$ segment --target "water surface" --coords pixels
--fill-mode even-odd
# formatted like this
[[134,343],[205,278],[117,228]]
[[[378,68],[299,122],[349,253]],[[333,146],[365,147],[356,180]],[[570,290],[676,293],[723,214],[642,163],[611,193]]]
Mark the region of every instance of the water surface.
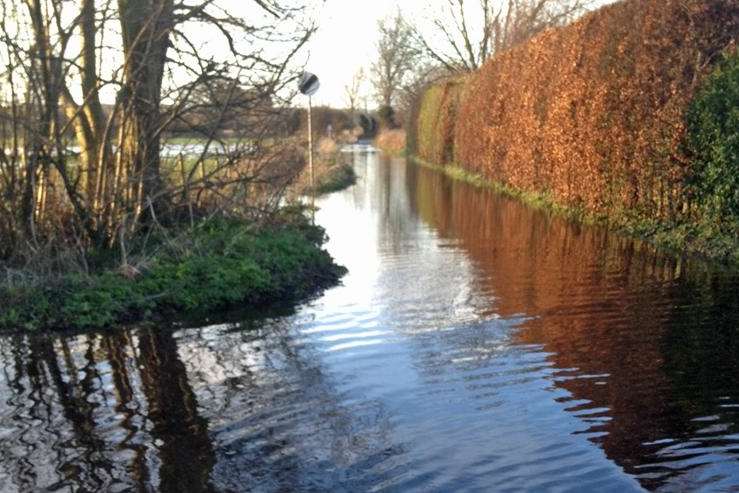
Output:
[[416,491],[528,491],[739,490],[739,275],[653,251],[650,247],[597,229],[578,226],[416,166],[374,154],[353,153],[359,184],[321,200],[317,220],[330,234],[329,251],[350,270],[343,283],[290,314],[232,324],[170,330],[125,328],[83,335],[17,335],[0,337],[0,491]]

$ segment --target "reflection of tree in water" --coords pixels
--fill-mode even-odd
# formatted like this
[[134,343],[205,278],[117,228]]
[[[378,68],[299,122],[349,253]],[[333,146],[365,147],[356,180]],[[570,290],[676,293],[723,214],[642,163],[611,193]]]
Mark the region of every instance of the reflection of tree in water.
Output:
[[401,162],[383,155],[378,156],[379,165],[372,167],[376,175],[377,185],[372,188],[379,211],[380,220],[379,233],[381,243],[384,248],[391,249],[395,255],[409,251],[408,241],[415,239],[423,225],[411,211],[408,194],[406,190],[406,168]]
[[[380,217],[378,240],[382,247],[380,254],[382,259],[378,290],[388,293],[374,302],[382,306],[384,323],[393,326],[398,330],[428,330],[455,325],[477,322],[493,314],[489,308],[493,294],[490,290],[471,289],[476,273],[465,253],[456,248],[456,238],[449,242],[438,238],[437,233],[419,218],[417,196],[410,193],[417,179],[415,166],[407,166],[401,161],[380,157],[375,173],[380,184],[374,192],[385,206],[377,213]],[[441,187],[434,192],[443,193],[450,192],[450,187]],[[441,337],[440,342],[450,341],[452,337]]]
[[164,492],[199,491],[210,491],[209,478],[215,459],[208,431],[208,422],[199,415],[198,405],[190,385],[184,364],[180,361],[176,343],[172,333],[166,330],[146,329],[138,333],[139,365],[141,373],[141,389],[148,403],[147,417],[153,423],[150,432],[155,444],[159,449],[158,458],[161,463],[159,470],[159,489]]
[[[188,492],[207,489],[207,478],[213,461],[205,421],[197,417],[196,407],[182,364],[178,362],[176,346],[170,333],[143,331],[139,337],[125,334],[50,338],[42,336],[17,336],[1,339],[5,379],[0,382],[0,391],[5,405],[0,410],[0,429],[7,430],[0,466],[9,472],[7,483],[22,491],[44,488],[71,488],[75,490],[97,491],[146,484],[158,476],[157,484],[162,491],[182,491],[186,483]],[[155,454],[152,442],[158,439],[162,443],[160,452]],[[134,349],[137,338],[141,355],[136,362]],[[186,464],[182,459],[183,453],[193,460]],[[175,430],[170,421],[176,422],[179,427]]]
[[[685,469],[707,462],[701,455],[708,453],[713,454],[713,462],[739,462],[739,339],[736,334],[739,323],[739,282],[730,276],[707,276],[702,279],[696,278],[673,287],[673,306],[668,323],[670,328],[662,343],[664,354],[664,370],[668,376],[675,414],[685,418],[685,423],[673,424],[672,443],[652,444],[648,451],[655,460],[647,472],[667,478],[677,475],[673,462],[685,460]],[[715,471],[717,477],[724,476],[729,485],[736,485],[737,477],[720,470]],[[700,485],[700,478],[691,478],[692,483],[682,482],[684,488],[694,488]],[[676,453],[674,449],[679,443],[686,444],[683,451]]]
[[384,408],[376,402],[359,402],[349,407],[337,404],[338,397],[309,348],[296,341],[289,319],[242,331],[221,327],[175,332],[152,329],[55,338],[18,335],[0,339],[3,375],[0,379],[0,435],[5,443],[0,451],[0,477],[8,490],[26,491],[50,487],[92,491],[154,487],[162,491],[248,490],[253,484],[270,491],[301,485],[339,484],[358,474],[348,474],[380,464],[389,457],[389,426]]
[[523,312],[534,316],[517,335],[519,342],[543,345],[558,370],[553,381],[571,394],[569,410],[588,424],[590,439],[602,446],[607,455],[651,488],[674,482],[693,485],[690,471],[700,464],[739,459],[739,442],[735,436],[739,419],[739,381],[737,377],[738,278],[711,272],[697,262],[677,261],[646,246],[596,228],[585,228],[520,205],[508,199],[448,179],[434,172],[410,165],[407,182],[413,208],[445,238],[459,238],[480,270],[476,291],[496,293],[495,310],[504,316]]
[[108,335],[101,340],[101,347],[111,368],[111,378],[116,397],[115,411],[120,417],[120,427],[123,435],[118,446],[120,457],[130,459],[129,472],[134,484],[147,484],[150,480],[146,459],[147,447],[140,433],[143,428],[146,413],[145,404],[135,390],[137,384],[134,380],[137,369],[134,360],[129,354],[128,349],[133,347],[130,332],[121,332]]
[[399,239],[403,238],[407,239],[413,237],[407,232],[422,226],[414,216],[409,215],[408,195],[405,190],[405,168],[400,161],[392,160],[385,155],[374,154],[354,154],[354,167],[358,176],[357,184],[343,194],[351,199],[350,203],[357,211],[372,212],[372,218],[380,221],[375,225],[381,238],[381,247],[394,248],[394,253],[402,253],[402,247],[407,251],[408,245],[404,245]]
[[[107,481],[114,466],[106,455],[104,442],[96,433],[96,417],[101,401],[91,396],[96,390],[98,376],[93,359],[93,342],[88,337],[79,341],[84,349],[79,362],[73,362],[66,342],[44,337],[16,337],[3,340],[3,348],[12,350],[14,363],[11,369],[5,356],[5,383],[10,392],[3,390],[2,395],[8,397],[2,412],[2,428],[11,432],[11,437],[4,440],[3,467],[11,470],[9,481],[23,491],[41,486],[60,487],[75,483],[86,489],[94,489]],[[66,481],[66,475],[76,475],[76,480],[71,484]],[[79,370],[67,371],[77,363]],[[54,468],[62,474],[55,479]]]

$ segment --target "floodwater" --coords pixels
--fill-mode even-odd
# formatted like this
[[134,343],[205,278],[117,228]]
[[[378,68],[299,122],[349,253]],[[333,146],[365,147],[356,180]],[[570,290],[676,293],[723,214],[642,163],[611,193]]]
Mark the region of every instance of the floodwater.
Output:
[[233,324],[171,330],[118,329],[96,334],[4,337],[0,339],[0,491],[7,491],[403,491],[629,491],[643,489],[674,491],[739,491],[739,275],[653,252],[652,248],[596,229],[581,227],[410,164],[371,153],[353,153],[359,184],[320,200],[317,218],[331,237],[328,248],[350,270],[342,284],[290,313]]

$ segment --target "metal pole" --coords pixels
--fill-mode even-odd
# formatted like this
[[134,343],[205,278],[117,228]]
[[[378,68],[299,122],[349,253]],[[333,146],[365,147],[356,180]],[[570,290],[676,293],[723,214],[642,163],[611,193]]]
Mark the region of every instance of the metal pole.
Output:
[[308,130],[309,160],[309,171],[311,195],[311,214],[313,223],[315,223],[315,189],[314,176],[313,153],[313,142],[312,119],[312,99],[310,95],[308,98]]

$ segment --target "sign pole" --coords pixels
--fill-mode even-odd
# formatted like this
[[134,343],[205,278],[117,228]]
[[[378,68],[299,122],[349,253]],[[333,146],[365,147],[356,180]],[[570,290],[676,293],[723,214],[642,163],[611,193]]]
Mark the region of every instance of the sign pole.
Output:
[[309,174],[311,193],[311,209],[312,221],[315,225],[315,188],[314,175],[313,152],[313,142],[312,119],[312,98],[309,94],[308,99],[308,136],[309,158]]
[[300,78],[299,85],[299,91],[308,97],[308,138],[309,154],[308,158],[310,186],[311,190],[311,213],[313,225],[315,223],[315,184],[314,175],[313,152],[312,108],[312,95],[316,93],[320,86],[319,80],[317,76],[308,72],[304,72]]

